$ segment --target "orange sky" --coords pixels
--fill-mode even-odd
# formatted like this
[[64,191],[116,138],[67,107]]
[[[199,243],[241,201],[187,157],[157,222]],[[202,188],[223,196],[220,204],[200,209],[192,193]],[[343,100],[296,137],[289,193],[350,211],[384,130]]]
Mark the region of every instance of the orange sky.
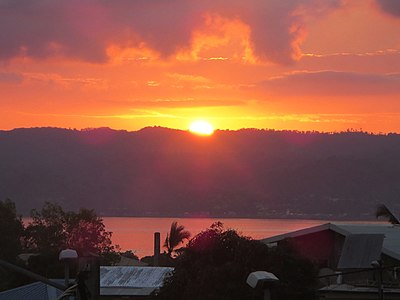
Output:
[[353,129],[377,132],[400,132],[400,1],[394,0],[289,0],[285,1],[273,0],[226,1],[216,0],[172,0],[98,1],[92,0],[28,1],[24,2],[0,0],[0,130],[21,127],[52,126],[68,128],[108,127],[119,129],[136,130],[146,126],[162,126],[184,129],[195,119],[207,119],[218,129],[265,128],[331,131]]

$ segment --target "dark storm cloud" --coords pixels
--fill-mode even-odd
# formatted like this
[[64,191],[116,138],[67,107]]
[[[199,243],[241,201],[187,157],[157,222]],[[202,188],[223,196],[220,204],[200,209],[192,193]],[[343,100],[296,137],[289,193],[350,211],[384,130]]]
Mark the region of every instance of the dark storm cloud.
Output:
[[376,2],[381,9],[386,13],[396,17],[400,17],[400,1],[396,0],[376,0]]
[[216,0],[150,0],[83,1],[73,0],[40,0],[36,1],[8,0],[0,0],[0,59],[6,60],[22,54],[38,59],[59,55],[94,62],[104,62],[107,58],[106,50],[108,45],[115,44],[122,47],[137,46],[144,42],[148,46],[157,51],[164,57],[173,54],[178,50],[190,47],[193,31],[201,26],[207,13],[214,14],[227,18],[239,19],[251,27],[251,40],[256,55],[262,59],[278,63],[290,63],[298,50],[298,44],[305,27],[303,20],[305,15],[317,15],[326,13],[340,5],[340,0],[321,1],[313,0],[294,0],[290,1],[272,0],[251,0],[247,1],[237,0],[228,1]]

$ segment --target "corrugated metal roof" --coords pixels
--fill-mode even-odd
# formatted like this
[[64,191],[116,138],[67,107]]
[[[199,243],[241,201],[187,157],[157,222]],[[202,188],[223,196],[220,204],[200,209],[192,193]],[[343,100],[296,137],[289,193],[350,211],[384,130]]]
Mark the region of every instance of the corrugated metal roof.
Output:
[[308,228],[279,235],[261,240],[263,242],[268,244],[277,242],[287,238],[295,237],[318,232],[325,230],[331,230],[347,237],[350,234],[384,234],[385,237],[383,242],[382,253],[392,257],[400,261],[400,225],[384,224],[356,224],[334,223],[328,223],[324,224]]
[[128,287],[132,288],[157,287],[161,287],[163,283],[164,278],[173,271],[173,268],[165,267],[144,267],[122,266],[100,266],[100,287]]
[[[109,295],[114,296],[118,295],[141,296],[149,295],[155,290],[161,287],[165,278],[171,274],[174,268],[166,267],[145,267],[123,266],[100,266],[100,294],[104,296]],[[6,291],[0,293],[0,300],[55,300],[63,292],[41,282],[36,282]],[[53,280],[56,282],[64,280]]]
[[383,244],[384,236],[383,234],[351,234],[346,237],[341,254],[338,265],[338,269],[365,269],[372,268],[371,262],[378,261],[381,257],[382,248]]
[[[320,292],[347,292],[368,293],[372,293],[377,294],[377,288],[375,287],[354,286],[348,284],[333,284],[319,289]],[[400,289],[388,287],[384,287],[383,289],[385,294],[389,294],[393,293],[400,294]],[[357,298],[360,299],[362,298]]]
[[123,266],[100,266],[100,295],[150,295],[155,290],[162,286],[165,278],[171,274],[174,269],[169,267],[145,267]]
[[100,288],[100,295],[103,296],[146,296],[150,295],[153,291],[157,289],[158,288],[118,288],[112,287],[114,288]]
[[30,284],[2,292],[0,292],[0,300],[54,300],[63,293],[59,290],[51,286],[49,286],[41,282],[36,282],[31,284]]

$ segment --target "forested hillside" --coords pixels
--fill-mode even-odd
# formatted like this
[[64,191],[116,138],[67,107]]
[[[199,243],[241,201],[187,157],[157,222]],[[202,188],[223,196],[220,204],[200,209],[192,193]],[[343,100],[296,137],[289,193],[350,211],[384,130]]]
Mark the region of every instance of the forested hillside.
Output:
[[40,207],[44,201],[56,202],[68,209],[83,207],[95,208],[98,213],[106,215],[203,216],[296,217],[343,218],[372,218],[377,203],[386,202],[400,212],[400,187],[400,136],[396,134],[382,135],[372,135],[360,132],[326,133],[245,129],[237,131],[216,131],[211,137],[200,137],[184,131],[155,127],[133,132],[117,131],[106,128],[79,131],[53,128],[18,129],[0,132],[0,199],[9,198],[15,202],[20,213],[27,213],[31,208]]

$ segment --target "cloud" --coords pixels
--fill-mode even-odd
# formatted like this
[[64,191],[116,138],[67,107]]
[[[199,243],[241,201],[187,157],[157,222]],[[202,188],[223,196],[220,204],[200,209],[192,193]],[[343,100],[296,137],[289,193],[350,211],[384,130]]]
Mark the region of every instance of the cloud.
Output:
[[28,83],[35,85],[41,84],[46,86],[53,85],[70,89],[75,89],[81,87],[89,87],[93,89],[105,89],[109,86],[106,80],[100,78],[76,76],[77,77],[66,77],[56,73],[39,73],[25,72],[27,73],[22,73],[23,79]]
[[23,80],[23,76],[19,75],[21,74],[10,72],[0,72],[0,83],[19,83]]
[[107,106],[109,105],[117,108],[123,111],[141,108],[159,108],[163,109],[176,108],[191,108],[214,107],[222,107],[241,106],[247,103],[244,101],[228,99],[221,100],[215,99],[199,99],[187,97],[186,98],[182,97],[172,97],[168,98],[164,98],[148,99],[147,100],[141,99],[129,99],[115,100],[113,99],[99,100],[95,102],[101,106]]
[[0,0],[0,60],[7,60],[20,55],[41,59],[53,56],[65,56],[70,58],[99,63],[107,61],[107,48],[113,45],[121,47],[141,47],[146,46],[156,51],[164,58],[191,47],[193,33],[204,25],[206,15],[213,14],[231,20],[238,19],[250,28],[250,41],[255,55],[263,60],[284,64],[290,63],[300,55],[299,45],[304,37],[305,27],[305,16],[319,16],[339,7],[341,0],[320,1],[316,0],[293,0],[289,1],[273,0],[251,0],[244,2],[240,0],[225,1],[219,0],[151,0],[138,0],[94,1],[67,0],[51,1],[46,0],[30,1]]
[[278,114],[272,113],[262,116],[250,116],[232,117],[228,119],[243,120],[248,120],[263,121],[265,120],[270,121],[295,121],[303,123],[357,123],[361,117],[365,117],[365,114]]
[[380,9],[384,12],[388,14],[396,17],[400,17],[400,1],[396,0],[376,0],[376,2]]
[[262,59],[283,64],[287,64],[300,57],[301,52],[299,47],[305,36],[306,30],[304,21],[304,17],[310,15],[317,16],[322,15],[340,6],[341,1],[317,1],[307,0],[281,1],[277,0],[269,1],[264,1],[254,1],[256,5],[251,5],[251,10],[247,13],[245,12],[242,17],[245,23],[249,24],[251,31],[251,40],[253,44],[255,54]]
[[206,83],[210,83],[210,79],[207,78],[202,76],[188,74],[174,73],[168,73],[167,76],[173,79],[177,82],[184,82],[197,83],[201,83],[205,84]]
[[163,99],[159,99],[147,101],[135,101],[134,104],[140,107],[153,107],[172,108],[176,108],[209,107],[220,107],[235,106],[239,106],[245,103],[241,101],[231,100],[198,100],[190,98],[186,99],[171,99],[165,98]]
[[350,57],[353,59],[356,57],[374,57],[378,56],[378,57],[390,55],[400,55],[400,50],[396,49],[385,49],[383,50],[379,50],[368,52],[353,53],[347,52],[343,52],[327,53],[323,54],[315,53],[304,53],[303,52],[302,57],[313,57],[317,58],[332,57]]
[[400,74],[369,74],[353,72],[325,71],[311,72],[303,71],[301,72],[295,72],[281,76],[271,78],[256,85],[268,93],[279,93],[283,95],[297,96],[300,95],[305,96],[309,95],[326,96],[365,96],[384,95],[400,93]]

